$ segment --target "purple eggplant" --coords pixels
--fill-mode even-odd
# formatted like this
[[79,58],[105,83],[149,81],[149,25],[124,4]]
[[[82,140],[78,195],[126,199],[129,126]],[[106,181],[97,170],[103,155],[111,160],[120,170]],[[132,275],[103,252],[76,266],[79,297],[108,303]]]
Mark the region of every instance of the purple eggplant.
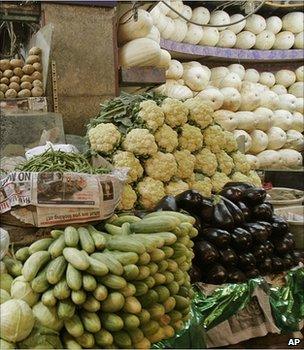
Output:
[[263,244],[266,250],[266,252],[268,256],[272,255],[272,254],[274,250],[274,244],[273,246],[272,242],[268,241],[265,241]]
[[272,219],[273,212],[271,208],[268,203],[261,203],[263,204],[256,205],[252,210],[252,217],[257,221],[265,221],[270,222]]
[[242,182],[229,182],[224,185],[224,188],[235,187],[239,188],[242,191],[244,191],[251,188],[254,188],[254,186],[248,183]]
[[262,276],[266,275],[272,272],[272,262],[271,258],[266,258],[266,259],[258,263],[258,264],[259,272],[260,270]]
[[243,202],[238,202],[237,205],[239,207],[243,214],[245,221],[250,221],[251,215],[251,211],[249,207]]
[[272,233],[272,224],[268,222],[264,221],[258,221],[257,223],[263,226],[264,226],[268,233],[269,238],[270,237]]
[[238,206],[228,199],[223,197],[222,198],[228,209],[233,218],[235,226],[239,226],[242,225],[245,219],[244,220],[244,215],[242,211]]
[[292,251],[294,244],[294,243],[293,239],[285,235],[285,236],[279,238],[273,241],[275,249],[278,255],[282,256],[291,251]]
[[176,196],[175,198],[178,208],[182,209],[190,213],[191,214],[193,214],[201,216],[201,211],[206,207],[210,210],[213,206],[212,201],[208,198],[203,197],[200,193],[194,190],[187,190]]
[[273,214],[271,222],[272,226],[272,234],[274,238],[278,236],[282,236],[288,232],[288,224],[285,219],[279,216]]
[[208,269],[205,274],[205,281],[208,283],[217,285],[225,283],[227,279],[228,275],[227,271],[222,265],[216,264],[208,268]]
[[284,265],[284,269],[287,270],[291,269],[295,264],[294,258],[293,258],[291,254],[285,254],[282,258],[282,260]]
[[246,272],[246,276],[248,279],[255,278],[261,275],[260,271],[256,268],[255,268],[253,269],[252,269]]
[[240,270],[235,268],[228,270],[228,282],[233,283],[242,283],[246,281],[246,277],[244,273]]
[[266,192],[264,189],[260,188],[250,188],[246,190],[245,190],[243,194],[244,202],[246,203],[250,206],[255,206],[259,204],[263,203],[266,197]]
[[220,259],[221,263],[225,266],[232,266],[236,265],[238,261],[238,257],[236,253],[231,248],[227,248],[227,249],[219,251],[220,255]]
[[256,260],[252,253],[245,253],[240,255],[239,256],[239,266],[242,270],[247,271],[254,269],[256,266]]
[[277,257],[273,257],[272,260],[272,272],[277,273],[284,271],[284,264],[281,258]]
[[255,245],[252,250],[252,254],[253,254],[257,262],[259,262],[263,260],[267,257],[267,250],[264,244],[258,244],[260,245]]
[[176,201],[174,196],[172,196],[168,195],[168,196],[163,197],[157,204],[154,209],[154,211],[178,211],[178,209]]
[[201,264],[211,264],[218,260],[219,256],[219,254],[216,248],[211,244],[205,241],[199,241],[195,243],[195,253],[197,261]]
[[264,226],[257,223],[246,223],[245,225],[244,223],[244,228],[249,232],[251,233],[253,240],[259,243],[261,243],[265,242],[269,238],[268,233],[265,227]]
[[202,233],[202,237],[207,240],[213,244],[218,248],[225,248],[229,245],[231,238],[230,233],[224,230],[219,229],[209,227],[211,228],[205,228]]
[[290,253],[294,260],[295,264],[296,265],[297,265],[301,262],[303,265],[304,263],[304,251],[294,251]]
[[221,198],[215,205],[214,203],[213,223],[214,226],[223,229],[228,230],[233,228],[234,226],[234,220],[225,203]]
[[190,277],[191,281],[191,283],[199,282],[202,281],[202,276],[200,268],[193,264],[189,272]]
[[246,230],[242,228],[236,228],[232,231],[231,232],[231,237],[232,239],[231,244],[233,247],[234,248],[239,251],[245,251],[249,249],[251,247],[252,243],[252,237],[251,233]]
[[224,187],[220,193],[220,195],[226,198],[234,203],[237,203],[243,199],[243,192],[240,188],[236,187],[226,187],[225,189]]

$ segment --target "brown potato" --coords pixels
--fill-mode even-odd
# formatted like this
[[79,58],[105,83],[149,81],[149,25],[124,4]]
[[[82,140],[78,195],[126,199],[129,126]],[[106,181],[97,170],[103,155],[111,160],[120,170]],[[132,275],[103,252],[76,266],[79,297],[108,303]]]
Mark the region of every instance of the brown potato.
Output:
[[20,59],[12,59],[10,62],[10,64],[12,68],[12,69],[17,67],[21,67],[21,69],[24,65],[24,62]]
[[27,75],[23,75],[21,78],[21,82],[25,82],[26,81],[31,83],[33,80],[31,77],[32,76]]
[[10,63],[8,59],[3,59],[1,60],[0,61],[0,70],[3,71],[10,69],[11,69],[11,67]]
[[42,81],[42,77],[43,78],[41,73],[37,71],[35,71],[32,75],[31,73],[31,78],[34,80],[38,80]]
[[39,87],[43,88],[43,85],[41,81],[39,80],[34,80],[32,83],[32,84],[35,88],[36,86]]
[[22,69],[25,74],[31,75],[35,70],[33,66],[29,64],[26,64]]
[[29,55],[40,55],[41,53],[41,49],[38,47],[32,47],[29,51]]
[[22,72],[22,68],[18,67],[15,67],[13,71],[14,75],[21,77],[24,75],[23,70]]
[[8,89],[8,86],[5,84],[1,83],[0,86],[0,92],[1,90],[4,94]]
[[20,78],[19,76],[14,76],[10,78],[10,82],[15,82],[19,84],[21,79]]
[[20,86],[22,90],[23,89],[26,89],[31,90],[33,86],[32,85],[30,82],[24,81],[26,82],[22,82]]
[[36,55],[31,55],[27,57],[26,62],[27,64],[31,64],[35,63],[40,62],[40,56]]
[[25,97],[30,97],[31,95],[31,91],[28,89],[22,89],[22,90],[18,92],[18,97],[24,98]]
[[0,69],[0,78],[2,78],[2,71]]
[[41,72],[43,68],[41,63],[37,62],[33,63],[33,66],[35,70]]
[[8,85],[10,83],[10,79],[6,77],[4,77],[0,79],[0,83],[2,83]]
[[33,97],[38,97],[42,96],[44,92],[43,93],[43,89],[37,86],[35,86],[31,91]]
[[13,89],[8,89],[5,93],[5,97],[8,98],[16,98],[17,96],[17,92]]
[[3,73],[3,76],[9,78],[11,78],[13,75],[13,71],[9,69],[7,71],[6,69]]
[[3,92],[1,90],[0,92],[0,99],[4,99],[5,96]]
[[9,84],[9,89],[13,89],[18,92],[19,90],[20,92],[20,85],[18,83],[14,82],[13,82]]

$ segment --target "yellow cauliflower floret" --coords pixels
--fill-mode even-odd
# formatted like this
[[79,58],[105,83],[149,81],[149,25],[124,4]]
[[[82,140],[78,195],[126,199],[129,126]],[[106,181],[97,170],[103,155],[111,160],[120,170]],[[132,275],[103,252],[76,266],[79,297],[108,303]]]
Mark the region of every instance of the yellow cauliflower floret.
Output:
[[189,187],[187,183],[181,180],[177,180],[179,181],[170,181],[165,187],[165,191],[167,195],[171,195],[175,196],[189,189]]
[[237,142],[233,134],[234,133],[232,133],[228,131],[224,131],[225,137],[225,148],[224,148],[226,152],[231,153],[229,152],[237,151],[238,147]]
[[155,155],[148,159],[145,163],[145,170],[148,176],[156,180],[165,181],[163,182],[170,181],[170,180],[176,173],[177,169],[177,165],[175,159],[175,157],[170,153],[157,152]]
[[153,209],[154,206],[165,196],[165,192],[163,183],[159,180],[155,180],[149,177],[145,177],[142,181],[138,183],[137,187],[137,191],[139,196],[139,202],[144,209]]
[[200,129],[197,127],[187,124],[185,124],[181,129],[181,133],[179,137],[179,145],[181,149],[185,149],[190,151],[191,152],[197,151],[198,150],[202,147],[203,141],[203,136]]
[[216,157],[208,148],[203,148],[202,150],[198,152],[195,156],[195,170],[204,174],[208,176],[210,176],[214,175],[217,169],[218,165]]
[[136,181],[143,176],[143,168],[141,165],[139,160],[135,157],[133,153],[126,151],[118,151],[114,154],[113,159],[113,165],[116,167],[125,167],[129,168],[129,170],[128,175],[126,183],[131,183]]
[[134,206],[137,199],[137,197],[136,193],[132,188],[130,185],[124,185],[120,202],[118,206],[118,209],[121,210],[131,210]]
[[169,126],[173,128],[178,127],[184,125],[187,121],[188,112],[188,108],[180,101],[175,99],[170,98],[166,98],[163,102],[161,107],[165,115],[165,123],[169,125]]
[[159,148],[165,152],[171,153],[175,150],[178,145],[178,137],[177,132],[172,129],[171,127],[166,124],[164,124],[158,129],[154,135],[155,139],[156,142]]
[[216,125],[212,125],[205,129],[203,133],[204,139],[204,144],[214,153],[218,153],[220,150],[225,148],[225,136],[224,132],[220,126]]
[[136,155],[142,156],[146,156],[155,154],[157,151],[157,145],[156,145],[154,136],[146,129],[144,129],[136,128],[127,133],[126,137],[122,144],[123,149],[133,153]]
[[110,123],[102,123],[89,130],[88,135],[92,150],[106,154],[111,153],[119,143],[121,139],[121,135],[118,129],[114,124]]
[[228,175],[231,173],[234,166],[233,160],[225,151],[221,150],[220,152],[216,154],[219,170],[225,174]]
[[249,172],[251,167],[249,162],[247,161],[247,157],[242,153],[239,151],[232,153],[231,157],[232,156],[235,166],[234,172],[240,172],[246,174]]
[[261,179],[260,178],[256,171],[250,170],[249,173],[248,178],[249,176],[250,183],[257,187],[261,187],[262,185]]
[[249,177],[245,175],[240,172],[236,172],[231,176],[231,180],[234,181],[239,182],[243,182],[250,183],[250,181]]
[[220,172],[216,172],[212,177],[211,180],[212,184],[212,188],[214,192],[218,192],[223,188],[226,183],[230,182],[230,178],[225,174]]
[[177,171],[176,175],[178,178],[185,179],[190,178],[193,173],[194,169],[195,160],[195,156],[191,154],[188,150],[183,150],[179,151],[175,151],[174,154],[175,159],[177,163]]
[[196,98],[192,98],[188,99],[184,102],[184,104],[189,110],[189,114],[188,119],[196,124],[202,129],[206,128],[207,126],[212,124],[213,120],[213,110],[211,106],[210,106],[204,101],[197,97]]
[[158,106],[155,101],[151,100],[147,100],[140,103],[139,107],[140,111],[138,112],[138,116],[143,120],[146,126],[150,131],[155,132],[158,128],[164,124],[164,114],[161,107]]
[[212,187],[212,183],[209,177],[199,174],[196,173],[194,177],[188,182],[190,189],[198,191],[200,194],[206,197],[210,197],[211,195]]

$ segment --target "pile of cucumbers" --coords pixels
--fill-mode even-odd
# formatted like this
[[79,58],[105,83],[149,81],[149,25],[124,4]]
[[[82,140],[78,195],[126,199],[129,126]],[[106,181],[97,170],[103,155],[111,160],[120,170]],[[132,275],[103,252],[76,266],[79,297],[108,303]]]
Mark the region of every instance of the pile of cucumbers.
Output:
[[136,216],[126,214],[116,215],[104,222],[102,232],[92,226],[74,227],[70,226],[62,230],[51,230],[51,238],[40,239],[28,247],[19,249],[14,256],[23,263],[22,272],[24,279],[30,283],[33,290],[41,295],[39,301],[32,310],[40,322],[47,327],[48,320],[41,320],[41,308],[58,317],[58,323],[61,327],[60,332],[65,348],[71,349],[84,348],[123,348],[148,349],[154,343],[173,336],[177,330],[181,329],[189,316],[192,293],[188,272],[194,255],[192,250],[193,244],[191,239],[199,233],[193,226],[195,218],[181,213],[164,211],[147,214],[143,219]]

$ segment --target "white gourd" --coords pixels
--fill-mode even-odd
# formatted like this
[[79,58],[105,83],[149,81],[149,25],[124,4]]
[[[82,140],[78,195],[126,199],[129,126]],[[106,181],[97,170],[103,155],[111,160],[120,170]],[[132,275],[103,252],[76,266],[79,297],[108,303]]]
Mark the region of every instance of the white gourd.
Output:
[[234,131],[237,127],[237,120],[238,119],[234,118],[234,112],[228,110],[220,109],[214,112],[214,121],[223,127],[225,130],[230,131]]
[[160,33],[158,29],[155,25],[153,25],[149,33],[146,37],[150,39],[155,41],[155,42],[159,44],[160,42]]
[[250,136],[246,131],[242,130],[234,130],[233,133],[235,139],[244,139],[245,151],[245,153],[247,153],[251,147],[252,143],[251,137]]
[[172,35],[170,36],[170,40],[171,40],[178,42],[182,42],[184,39],[187,33],[188,28],[187,23],[183,20],[179,18],[175,19],[174,18],[175,29]]
[[[168,22],[169,17],[166,17],[163,13],[159,12],[157,19],[153,19],[153,22],[154,24],[158,29],[160,33],[165,30],[166,26],[167,27],[169,20]],[[154,10],[153,8],[152,12]]]
[[234,47],[234,46],[236,42],[236,37],[235,33],[228,29],[221,31],[219,35],[219,39],[217,45],[219,47],[230,48]]
[[304,28],[303,22],[304,24],[304,16],[303,12],[297,11],[299,12],[290,12],[283,16],[282,21],[282,26],[283,30],[286,30],[296,34],[296,33],[300,33]]
[[228,68],[223,66],[218,67],[212,68],[211,69],[211,74],[210,79],[213,85],[217,87],[218,87],[220,83],[229,73],[230,72]]
[[253,89],[249,89],[251,90],[242,90],[241,93],[241,105],[239,109],[242,111],[252,111],[259,107],[261,103],[261,93]]
[[183,42],[196,45],[197,44],[199,43],[203,36],[203,28],[197,25],[196,25],[189,23],[188,26],[187,33],[183,41]]
[[268,144],[267,148],[271,150],[277,150],[283,147],[287,139],[285,131],[281,128],[276,126],[273,126],[273,127],[269,129],[267,133],[268,139]]
[[249,150],[250,153],[255,154],[259,153],[263,151],[267,148],[268,144],[268,137],[266,133],[260,130],[255,130],[250,133],[250,136],[252,140],[252,144],[250,149]]
[[199,62],[195,61],[188,61],[190,62],[186,62],[182,63],[184,71],[186,71],[188,69],[195,67],[199,67],[201,68],[202,66]]
[[291,129],[286,132],[287,140],[283,148],[288,148],[293,149],[298,151],[302,151],[304,148],[304,138],[301,132]]
[[255,170],[260,168],[260,163],[258,157],[254,155],[248,154],[245,155],[248,162],[249,163],[252,170]]
[[293,116],[289,111],[281,109],[274,111],[273,126],[279,127],[284,130],[288,130],[290,129],[292,124]]
[[[171,0],[170,5],[173,8],[179,13],[182,13],[183,7],[184,6],[182,1],[180,0]],[[167,15],[168,16],[174,19],[176,19],[180,16],[177,13],[171,10],[170,9]]]
[[280,84],[286,87],[288,87],[292,85],[296,80],[296,75],[293,71],[285,69],[281,69],[283,70],[280,70],[275,73],[276,83],[276,84]]
[[224,97],[220,91],[216,88],[211,88],[207,89],[206,91],[206,89],[198,93],[197,96],[198,97],[203,100],[208,102],[210,104],[214,111],[220,109],[223,103],[224,99]]
[[185,82],[185,83],[191,90],[196,91],[200,91],[202,90],[208,85],[209,79],[208,75],[205,70],[201,67],[193,67],[184,71],[183,77],[182,77]]
[[275,83],[275,77],[273,73],[269,72],[262,72],[260,75],[259,83],[264,85],[268,87],[272,87]]
[[126,44],[119,49],[119,62],[120,66],[126,67],[143,66],[156,66],[160,60],[161,52],[160,46],[154,41],[150,39],[146,38],[139,38],[131,41]]
[[137,38],[141,38],[147,36],[150,32],[153,25],[153,20],[149,12],[142,9],[138,9],[138,15],[136,20],[133,15],[130,19],[130,13],[126,13],[120,20],[120,23],[125,23],[119,25],[118,30],[118,40],[119,44],[123,44]]
[[243,31],[237,34],[237,35],[235,47],[241,49],[250,49],[255,45],[256,39],[256,35],[249,31]]
[[210,18],[210,13],[208,9],[200,6],[201,7],[196,7],[196,8],[192,10],[192,15],[191,20],[196,23],[202,24],[206,24],[209,22]]
[[291,49],[294,44],[294,39],[295,41],[294,35],[292,32],[288,31],[282,31],[276,35],[275,41],[273,47],[273,49],[286,50]]
[[169,13],[170,9],[170,8],[163,3],[164,2],[168,3],[170,6],[171,1],[169,0],[165,0],[161,2],[160,2],[155,6],[158,7],[160,11],[161,12],[165,15],[167,15]]
[[[228,13],[224,11],[219,10],[211,12],[210,21],[209,23],[212,25],[225,25],[225,24],[229,25],[230,23],[230,17]],[[223,26],[225,27],[218,27],[218,30],[221,31],[226,29],[227,27]]]
[[280,100],[279,96],[274,92],[270,90],[268,91],[266,91],[262,94],[261,95],[260,106],[268,108],[272,110],[276,110],[278,108]]
[[245,69],[243,65],[239,64],[232,64],[228,66],[229,71],[234,73],[238,74],[241,80],[243,80],[245,75]]
[[304,98],[302,97],[298,97],[300,98],[297,98],[296,102],[296,106],[295,111],[302,113],[303,113],[304,109]]
[[171,58],[171,57],[170,53],[166,50],[161,49],[160,55],[160,59],[158,65],[156,66],[163,68],[168,69],[170,64]]
[[193,97],[193,92],[186,86],[181,85],[177,84],[179,85],[172,85],[168,88],[167,92],[167,96],[175,99],[182,100],[188,99]]
[[295,111],[297,106],[297,99],[294,95],[290,94],[282,94],[284,95],[280,95],[279,104],[279,109],[283,109],[291,112]]
[[298,112],[294,112],[293,115],[291,127],[291,129],[293,129],[302,133],[304,130],[304,118],[302,113]]
[[[232,31],[236,34],[237,34],[243,30],[246,24],[246,19],[239,23],[229,26],[228,29]],[[232,14],[234,15],[230,16],[230,23],[232,23],[236,22],[240,20],[245,17],[241,14]]]
[[258,71],[254,69],[250,68],[248,69],[246,69],[245,74],[243,79],[244,81],[248,81],[253,83],[257,83],[259,81],[260,75]]
[[262,94],[266,92],[270,91],[269,87],[260,83],[256,83],[255,86],[255,87],[260,94]]
[[265,131],[269,130],[273,125],[274,114],[273,111],[267,108],[263,107],[260,107],[253,111],[254,115],[255,113],[255,123],[256,129],[260,130]]
[[183,7],[182,12],[181,12],[184,17],[190,20],[192,17],[192,11],[191,7],[187,5],[183,5]]
[[209,82],[210,81],[211,75],[211,69],[208,67],[204,65],[201,65],[201,67],[205,72],[208,77]]
[[277,16],[271,16],[266,19],[266,30],[268,30],[275,34],[279,33],[281,31],[282,27],[282,20]]
[[176,79],[177,80],[181,78],[183,74],[183,66],[178,60],[172,59],[170,62],[168,70],[166,72],[166,78],[172,79]]
[[158,5],[160,4],[157,5],[149,12],[152,18],[154,26],[155,25],[156,25],[161,15],[163,17],[165,16],[161,11],[159,6]]
[[278,95],[280,95],[288,93],[288,92],[285,86],[284,86],[280,84],[275,84],[271,89],[271,91],[275,92]]
[[244,28],[245,30],[257,35],[258,34],[265,30],[266,26],[266,21],[261,15],[253,14],[247,18],[245,28]]
[[221,88],[220,91],[224,98],[223,105],[222,103],[222,108],[228,110],[233,111],[237,111],[239,108],[241,104],[241,95],[237,89],[231,87]]
[[219,38],[219,32],[217,28],[211,27],[204,27],[203,30],[203,34],[201,39],[199,43],[199,45],[213,47],[217,45]]
[[304,33],[303,31],[295,35],[294,46],[294,48],[299,49],[303,49],[304,47]]
[[247,111],[239,111],[234,114],[234,118],[236,118],[238,126],[237,125],[238,129],[241,129],[249,132],[255,129],[255,115],[253,112]]
[[242,81],[241,80],[238,74],[237,74],[233,72],[229,72],[220,82],[219,87],[221,88],[228,87],[232,87],[238,89],[240,89]]
[[161,31],[161,37],[164,39],[170,39],[173,34],[175,30],[175,24],[173,19],[168,17],[166,19],[167,23],[166,27]]
[[301,66],[297,68],[295,72],[297,82],[298,81],[304,81],[304,66]]
[[282,159],[283,163],[284,166],[288,168],[298,168],[302,166],[302,163],[303,161],[301,153],[295,150],[289,149],[283,149],[278,151],[279,154]]
[[304,82],[296,82],[290,86],[288,90],[288,93],[293,95],[297,97],[303,97],[304,93]]
[[265,150],[258,154],[257,157],[260,165],[260,169],[267,169],[275,168],[278,166],[279,162],[279,155],[277,151],[271,150]]
[[254,47],[255,49],[262,50],[269,50],[273,47],[275,40],[275,34],[268,30],[264,30],[256,36],[256,41]]
[[162,94],[167,95],[168,90],[171,86],[175,85],[179,85],[178,81],[173,79],[167,79],[165,84],[163,84],[153,89],[156,92]]

